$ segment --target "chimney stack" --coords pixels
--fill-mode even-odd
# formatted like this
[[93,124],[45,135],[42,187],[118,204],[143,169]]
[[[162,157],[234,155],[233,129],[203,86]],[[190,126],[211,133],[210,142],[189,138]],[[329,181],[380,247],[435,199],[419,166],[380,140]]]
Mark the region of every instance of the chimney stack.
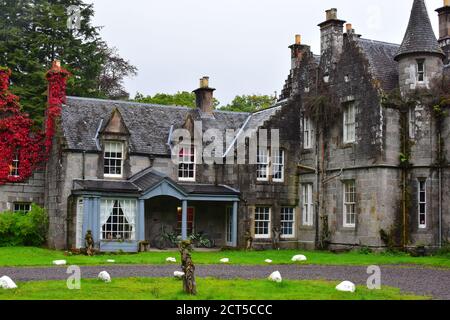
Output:
[[325,21],[318,25],[321,30],[321,58],[324,73],[329,73],[334,67],[338,60],[342,52],[343,44],[343,28],[345,21],[338,19],[337,9],[333,8],[326,11],[326,21]]
[[194,92],[196,96],[196,105],[199,110],[203,113],[212,115],[213,113],[214,108],[213,104],[214,100],[213,97],[213,93],[215,89],[209,87],[209,77],[205,76],[200,79],[200,86],[198,89],[194,90]]
[[296,36],[295,34],[295,43],[289,47],[291,50],[291,68],[292,70],[297,68],[300,67],[301,63],[303,60],[306,53],[310,52],[310,46],[304,45],[301,43],[302,41],[301,35],[297,34]]
[[443,2],[444,6],[436,10],[439,15],[439,38],[438,42],[443,51],[446,56],[444,63],[446,64],[450,63],[450,0],[444,0]]

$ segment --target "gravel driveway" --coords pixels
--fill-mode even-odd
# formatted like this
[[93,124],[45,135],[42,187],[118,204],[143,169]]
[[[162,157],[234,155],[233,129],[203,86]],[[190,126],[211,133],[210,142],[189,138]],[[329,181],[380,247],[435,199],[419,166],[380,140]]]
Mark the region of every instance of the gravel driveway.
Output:
[[[245,266],[217,265],[197,265],[196,274],[200,277],[211,277],[223,279],[232,279],[236,278],[247,279],[260,279],[267,278],[274,270],[279,270],[284,279],[297,280],[330,280],[341,281],[348,280],[358,284],[365,285],[369,276],[366,272],[367,267],[349,266],[319,266],[315,265]],[[382,285],[400,288],[403,292],[431,296],[436,299],[450,300],[450,270],[411,266],[381,266]],[[81,267],[83,278],[96,278],[99,272],[106,270],[111,274],[112,278],[135,277],[172,277],[174,272],[181,269],[176,265],[166,265],[162,266],[152,265],[115,265],[113,266],[87,266]],[[39,268],[0,268],[0,276],[7,275],[16,281],[56,280],[67,279],[66,267],[61,267]]]

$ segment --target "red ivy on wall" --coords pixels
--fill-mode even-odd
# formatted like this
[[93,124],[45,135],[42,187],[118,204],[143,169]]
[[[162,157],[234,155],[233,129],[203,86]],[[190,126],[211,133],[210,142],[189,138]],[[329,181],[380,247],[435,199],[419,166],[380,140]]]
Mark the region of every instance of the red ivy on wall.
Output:
[[[62,103],[65,103],[65,95],[66,83],[69,73],[60,67],[59,63],[56,62],[46,76],[49,83],[48,96],[48,106],[45,124],[45,130],[36,132],[32,130],[33,121],[29,118],[28,114],[22,112],[19,103],[19,98],[9,92],[9,78],[11,74],[11,70],[4,68],[0,68],[0,185],[10,182],[21,182],[29,178],[38,167],[47,161],[50,153],[55,132],[55,120],[60,116]],[[18,161],[18,176],[11,175],[13,167],[13,162],[17,157]]]

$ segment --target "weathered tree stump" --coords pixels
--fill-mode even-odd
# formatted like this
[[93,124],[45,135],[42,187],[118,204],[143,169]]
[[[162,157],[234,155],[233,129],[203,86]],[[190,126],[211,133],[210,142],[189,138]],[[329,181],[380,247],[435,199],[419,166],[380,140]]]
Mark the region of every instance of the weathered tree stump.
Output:
[[191,241],[181,241],[179,247],[181,255],[182,267],[182,271],[184,272],[183,281],[183,291],[188,294],[192,295],[196,295],[197,291],[195,277],[195,267],[191,257],[192,245]]
[[92,235],[92,231],[90,230],[88,230],[86,235],[85,238],[85,244],[86,254],[89,256],[93,256],[94,254],[94,240]]

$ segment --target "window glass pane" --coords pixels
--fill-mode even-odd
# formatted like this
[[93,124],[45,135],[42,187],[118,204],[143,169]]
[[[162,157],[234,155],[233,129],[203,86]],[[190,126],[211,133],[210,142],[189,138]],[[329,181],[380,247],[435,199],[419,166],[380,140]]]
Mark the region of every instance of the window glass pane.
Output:
[[119,176],[122,174],[123,154],[123,148],[124,146],[122,142],[105,142],[104,161],[104,174],[107,175]]
[[112,200],[106,199],[101,201],[101,240],[115,240],[119,241],[128,240],[135,240],[135,230],[136,204],[136,200]]
[[179,156],[179,162],[178,175],[179,179],[191,180],[195,180],[195,148],[193,145],[187,147],[181,148]]

